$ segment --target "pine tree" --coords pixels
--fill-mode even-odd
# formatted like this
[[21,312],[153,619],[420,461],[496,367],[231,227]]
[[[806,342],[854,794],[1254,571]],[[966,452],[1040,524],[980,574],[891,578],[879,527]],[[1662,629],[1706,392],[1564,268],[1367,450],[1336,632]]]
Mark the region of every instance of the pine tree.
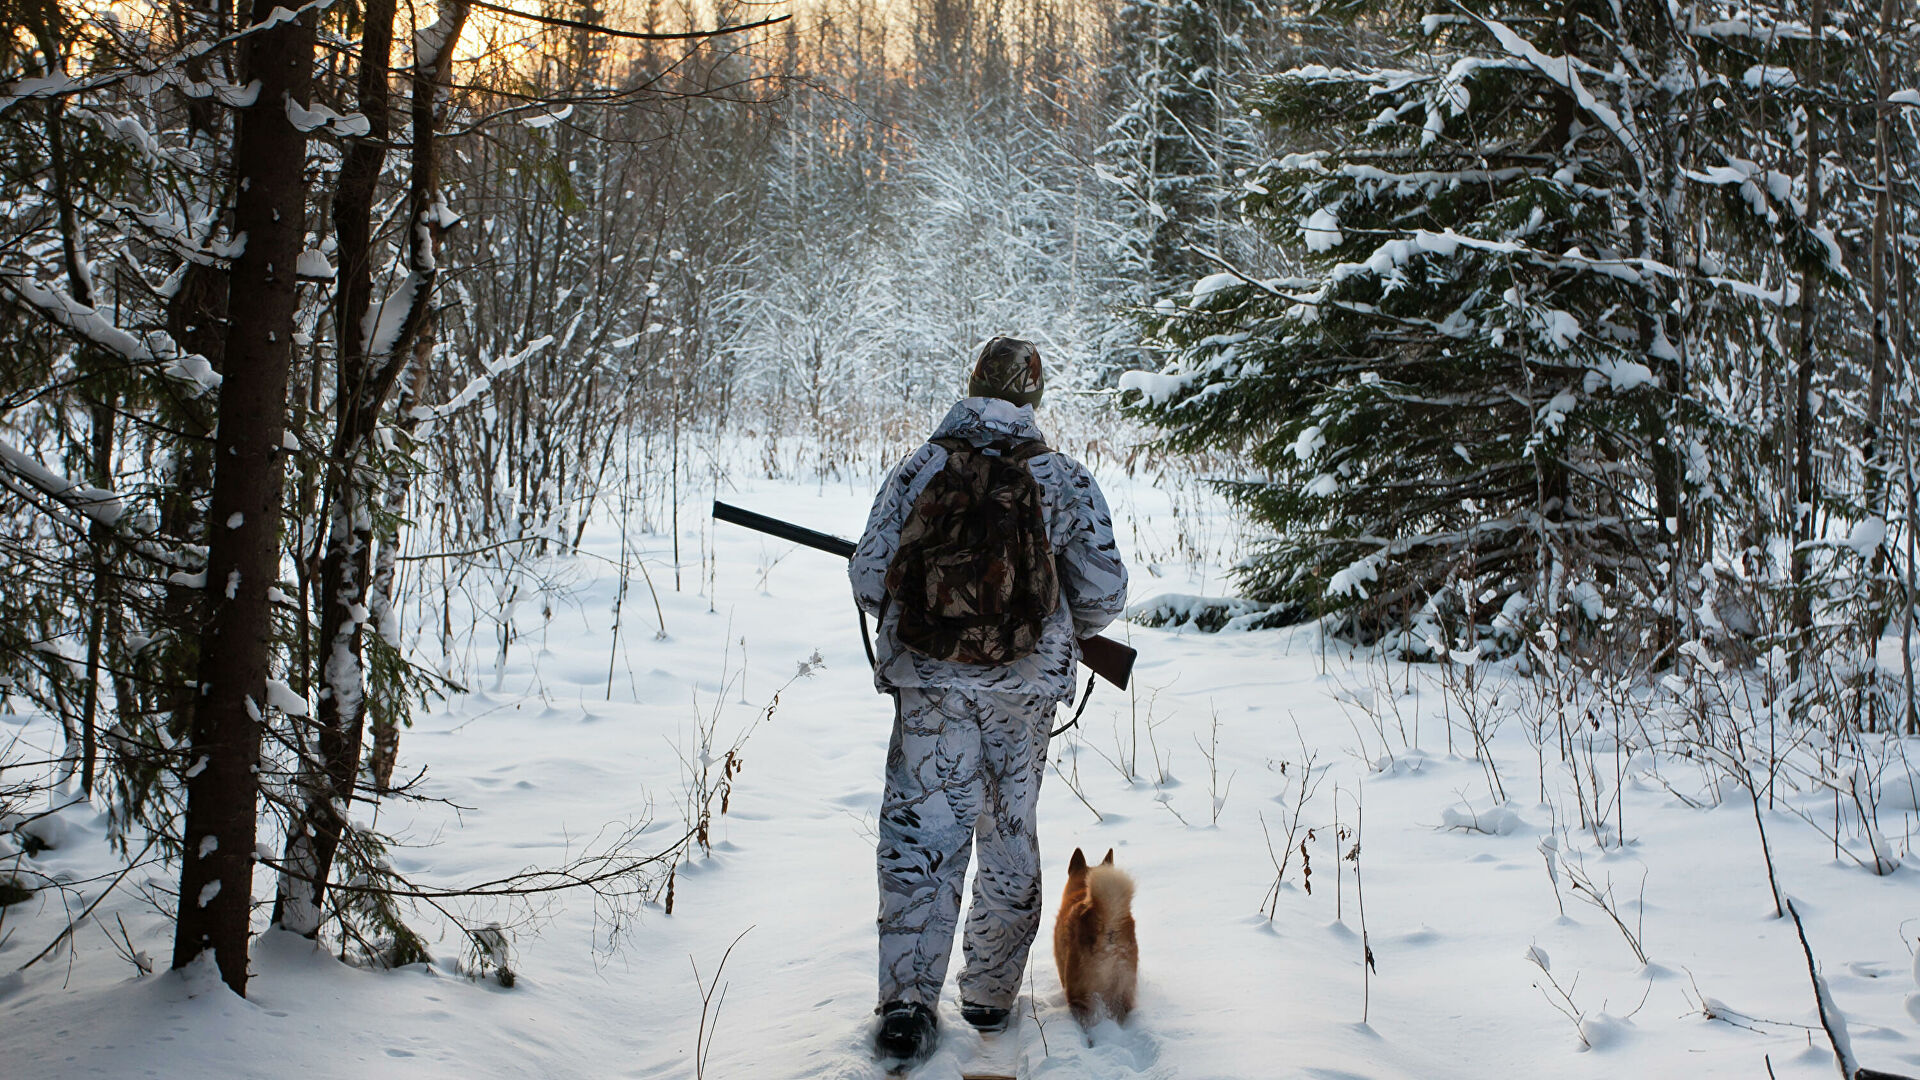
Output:
[[1362,638],[1393,632],[1416,655],[1492,635],[1507,648],[1550,620],[1569,641],[1600,630],[1664,656],[1689,605],[1681,587],[1699,556],[1695,512],[1720,497],[1709,462],[1713,449],[1752,438],[1742,418],[1717,411],[1716,358],[1736,336],[1748,371],[1779,358],[1774,339],[1745,332],[1793,299],[1796,288],[1754,252],[1782,244],[1796,264],[1828,275],[1838,257],[1802,217],[1791,179],[1735,154],[1754,142],[1746,126],[1787,100],[1763,100],[1768,78],[1715,72],[1665,10],[1600,3],[1473,2],[1435,14],[1393,3],[1355,4],[1351,16],[1374,27],[1393,26],[1408,68],[1297,68],[1271,79],[1254,104],[1283,133],[1327,147],[1281,157],[1254,176],[1243,208],[1274,246],[1301,259],[1305,273],[1281,280],[1225,271],[1166,301],[1150,328],[1169,359],[1160,373],[1131,373],[1122,383],[1136,412],[1163,426],[1169,448],[1239,448],[1252,468],[1225,488],[1273,537],[1241,569],[1250,596],[1286,605],[1298,616],[1337,611]]

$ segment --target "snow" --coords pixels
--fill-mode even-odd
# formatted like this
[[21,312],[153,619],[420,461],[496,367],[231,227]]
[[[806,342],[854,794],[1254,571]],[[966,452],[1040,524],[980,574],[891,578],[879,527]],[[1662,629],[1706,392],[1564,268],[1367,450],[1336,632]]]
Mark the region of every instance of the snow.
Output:
[[57,815],[48,815],[35,818],[15,826],[20,835],[31,838],[48,848],[57,850],[65,847],[71,830],[66,819]]
[[526,344],[521,350],[486,363],[486,373],[471,380],[447,402],[436,407],[418,406],[411,411],[412,418],[422,423],[423,430],[430,430],[432,422],[457,411],[480,397],[490,388],[492,378],[516,367],[527,358],[554,342],[553,335],[543,335]]
[[304,717],[310,715],[309,704],[305,698],[291,689],[286,683],[280,680],[270,678],[266,680],[269,705],[291,716]]
[[1474,810],[1471,806],[1446,808],[1441,813],[1441,823],[1444,828],[1493,836],[1507,836],[1527,826],[1516,810],[1507,806],[1500,806],[1481,811]]
[[1140,393],[1147,401],[1157,405],[1164,404],[1176,398],[1190,381],[1186,376],[1155,373],[1143,370],[1132,370],[1121,373],[1116,387],[1122,393],[1133,391]]
[[124,514],[124,505],[117,494],[94,487],[78,483],[51,470],[26,453],[5,440],[0,440],[0,470],[16,474],[40,491],[79,511],[94,521],[110,528],[116,525]]
[[[1497,798],[1443,677],[1462,666],[1403,665],[1300,628],[1216,634],[1118,624],[1109,633],[1142,650],[1132,694],[1098,686],[1079,729],[1056,738],[1040,816],[1047,910],[1014,1037],[1038,1080],[1533,1077],[1754,1077],[1813,1080],[1834,1075],[1792,920],[1775,919],[1750,800],[1696,809],[1711,780],[1701,764],[1657,748],[1615,758],[1613,721],[1579,729],[1599,767],[1580,776],[1619,798],[1626,843],[1597,844],[1575,815],[1570,776],[1518,719],[1487,736],[1507,797]],[[571,583],[550,607],[527,603],[502,674],[419,715],[402,737],[399,776],[429,767],[414,801],[384,803],[379,823],[412,839],[392,850],[396,866],[430,884],[474,882],[563,859],[609,822],[645,822],[643,846],[677,836],[700,724],[717,721],[716,757],[778,691],[779,707],[745,742],[727,813],[713,818],[713,848],[678,868],[674,914],[648,902],[625,920],[573,893],[528,910],[476,902],[476,921],[499,921],[518,977],[513,989],[463,975],[466,938],[421,911],[434,961],[387,973],[350,968],[304,938],[270,931],[254,940],[250,999],[226,994],[205,957],[181,972],[145,975],[90,926],[50,960],[0,980],[0,1060],[28,1062],[34,1080],[106,1076],[401,1076],[438,1080],[600,1077],[880,1080],[865,1048],[873,1026],[873,833],[891,710],[873,693],[838,562],[731,526],[709,526],[689,499],[681,543],[718,559],[711,590],[676,592],[655,572],[669,637],[607,631],[623,539],[606,519],[590,527],[585,558],[552,564]],[[1911,915],[1920,894],[1920,864],[1905,850],[1917,816],[1901,806],[1901,741],[1879,781],[1881,830],[1901,869],[1879,878],[1843,858],[1795,812],[1830,805],[1819,792],[1760,806],[1778,867],[1864,1066],[1912,1074],[1920,1057]],[[1133,1020],[1080,1037],[1067,1015],[1046,936],[1066,859],[1074,847],[1106,850],[1135,877],[1142,999]],[[1135,604],[1193,605],[1233,552],[1191,564],[1178,555],[1177,530],[1229,531],[1218,501],[1095,461],[1135,574]],[[779,483],[733,472],[729,501],[830,532],[857,531],[876,478]],[[25,864],[79,881],[115,867],[104,814],[76,804],[35,819],[61,823],[62,843]],[[133,886],[176,883],[156,866],[109,896],[90,921],[154,958],[172,953],[167,928]],[[65,925],[63,897],[51,889],[8,909],[0,969],[11,973]],[[950,986],[941,1007],[946,1044],[913,1080],[951,1080],[978,1042],[957,1016]],[[1571,889],[1575,874],[1609,896],[1652,962],[1641,964],[1611,917]],[[1363,806],[1364,923],[1344,842]],[[704,1018],[712,1055],[695,1065],[703,1010],[694,970],[727,991]],[[56,728],[33,717],[4,719],[30,744],[57,742]],[[1299,833],[1284,851],[1298,783],[1317,778]],[[625,543],[658,560],[674,538],[635,530]],[[1510,666],[1484,657],[1471,669],[1497,692]],[[825,668],[780,689],[817,649]],[[1567,990],[1576,1013],[1558,1012],[1549,979]],[[260,867],[255,896],[271,896],[272,869]],[[1363,982],[1363,930],[1377,970]],[[1279,890],[1271,856],[1291,858]]]
[[363,114],[342,115],[324,104],[316,102],[311,108],[301,106],[298,102],[288,99],[285,104],[290,123],[295,129],[305,133],[321,131],[336,137],[348,138],[367,135],[371,124]]
[[537,129],[543,129],[569,117],[574,107],[570,104],[558,110],[525,117],[520,121],[530,128]]
[[1594,363],[1594,371],[1603,377],[1609,388],[1616,393],[1627,393],[1648,385],[1658,385],[1657,377],[1649,366],[1633,361],[1627,361],[1610,358],[1602,358]]
[[1301,431],[1290,448],[1297,460],[1303,463],[1309,461],[1317,451],[1327,444],[1322,428],[1318,425],[1309,425]]
[[1578,407],[1578,400],[1572,393],[1563,390],[1557,393],[1541,410],[1538,417],[1539,426],[1549,432],[1557,434],[1562,430],[1566,417]]
[[1480,22],[1510,55],[1526,62],[1548,80],[1567,90],[1584,111],[1612,134],[1626,153],[1637,159],[1644,153],[1639,140],[1613,108],[1600,100],[1583,84],[1574,59],[1566,56],[1548,56],[1503,23],[1479,16]]
[[1572,347],[1580,338],[1582,331],[1578,319],[1570,313],[1560,309],[1535,309],[1530,314],[1538,331],[1544,334],[1553,348],[1564,351]]
[[1377,580],[1380,559],[1376,556],[1368,556],[1336,572],[1330,580],[1325,593],[1330,596],[1348,595],[1367,596],[1365,584]]
[[308,249],[301,252],[296,263],[296,274],[303,279],[329,281],[334,279],[336,272],[324,252],[313,249]]
[[1243,279],[1240,275],[1222,272],[1206,276],[1195,283],[1191,290],[1192,299],[1200,300],[1222,290],[1242,283]]
[[1321,254],[1339,246],[1345,241],[1333,207],[1322,207],[1315,210],[1303,224],[1303,238],[1310,251]]
[[416,31],[414,37],[415,65],[420,71],[437,67],[441,54],[449,45],[456,32],[458,19],[464,19],[465,10],[463,5],[444,4],[437,7],[435,23]]
[[361,320],[362,346],[368,356],[380,357],[388,355],[398,343],[398,338],[413,307],[414,297],[420,286],[419,276],[411,273],[403,277],[392,293],[368,311]]
[[1745,72],[1742,80],[1749,89],[1758,89],[1762,87],[1777,88],[1790,88],[1798,85],[1797,77],[1791,69],[1766,65],[1754,65]]
[[1845,543],[1847,547],[1851,549],[1862,559],[1870,559],[1886,540],[1887,532],[1887,522],[1881,518],[1876,516],[1864,519],[1853,526]]
[[214,370],[210,362],[199,354],[189,354],[172,359],[164,370],[169,375],[178,379],[196,384],[203,392],[217,388],[221,380],[220,374]]

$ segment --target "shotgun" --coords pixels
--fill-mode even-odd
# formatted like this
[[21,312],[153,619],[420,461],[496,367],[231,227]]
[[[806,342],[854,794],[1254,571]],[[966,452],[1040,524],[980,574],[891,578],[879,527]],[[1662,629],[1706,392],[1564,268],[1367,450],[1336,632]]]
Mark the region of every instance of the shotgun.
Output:
[[[711,509],[714,520],[725,521],[843,558],[851,559],[856,547],[854,542],[787,522],[715,500]],[[1098,635],[1080,640],[1082,662],[1097,675],[1121,689],[1126,689],[1137,654],[1136,649],[1106,637]]]

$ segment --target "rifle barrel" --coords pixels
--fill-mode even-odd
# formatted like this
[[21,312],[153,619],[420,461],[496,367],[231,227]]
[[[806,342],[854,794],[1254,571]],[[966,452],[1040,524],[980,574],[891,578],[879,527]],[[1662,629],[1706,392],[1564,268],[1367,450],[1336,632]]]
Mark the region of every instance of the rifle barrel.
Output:
[[713,518],[735,524],[844,558],[851,559],[856,547],[854,542],[835,536],[809,529],[715,500],[712,507]]

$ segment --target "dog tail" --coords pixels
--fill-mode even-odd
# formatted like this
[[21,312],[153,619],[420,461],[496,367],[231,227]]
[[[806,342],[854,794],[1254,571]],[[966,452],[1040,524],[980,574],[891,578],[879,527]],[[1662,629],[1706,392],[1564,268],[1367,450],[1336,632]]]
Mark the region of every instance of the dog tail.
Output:
[[1127,910],[1134,892],[1134,884],[1129,875],[1110,864],[1101,864],[1088,869],[1087,887],[1095,906],[1105,913],[1121,912]]

